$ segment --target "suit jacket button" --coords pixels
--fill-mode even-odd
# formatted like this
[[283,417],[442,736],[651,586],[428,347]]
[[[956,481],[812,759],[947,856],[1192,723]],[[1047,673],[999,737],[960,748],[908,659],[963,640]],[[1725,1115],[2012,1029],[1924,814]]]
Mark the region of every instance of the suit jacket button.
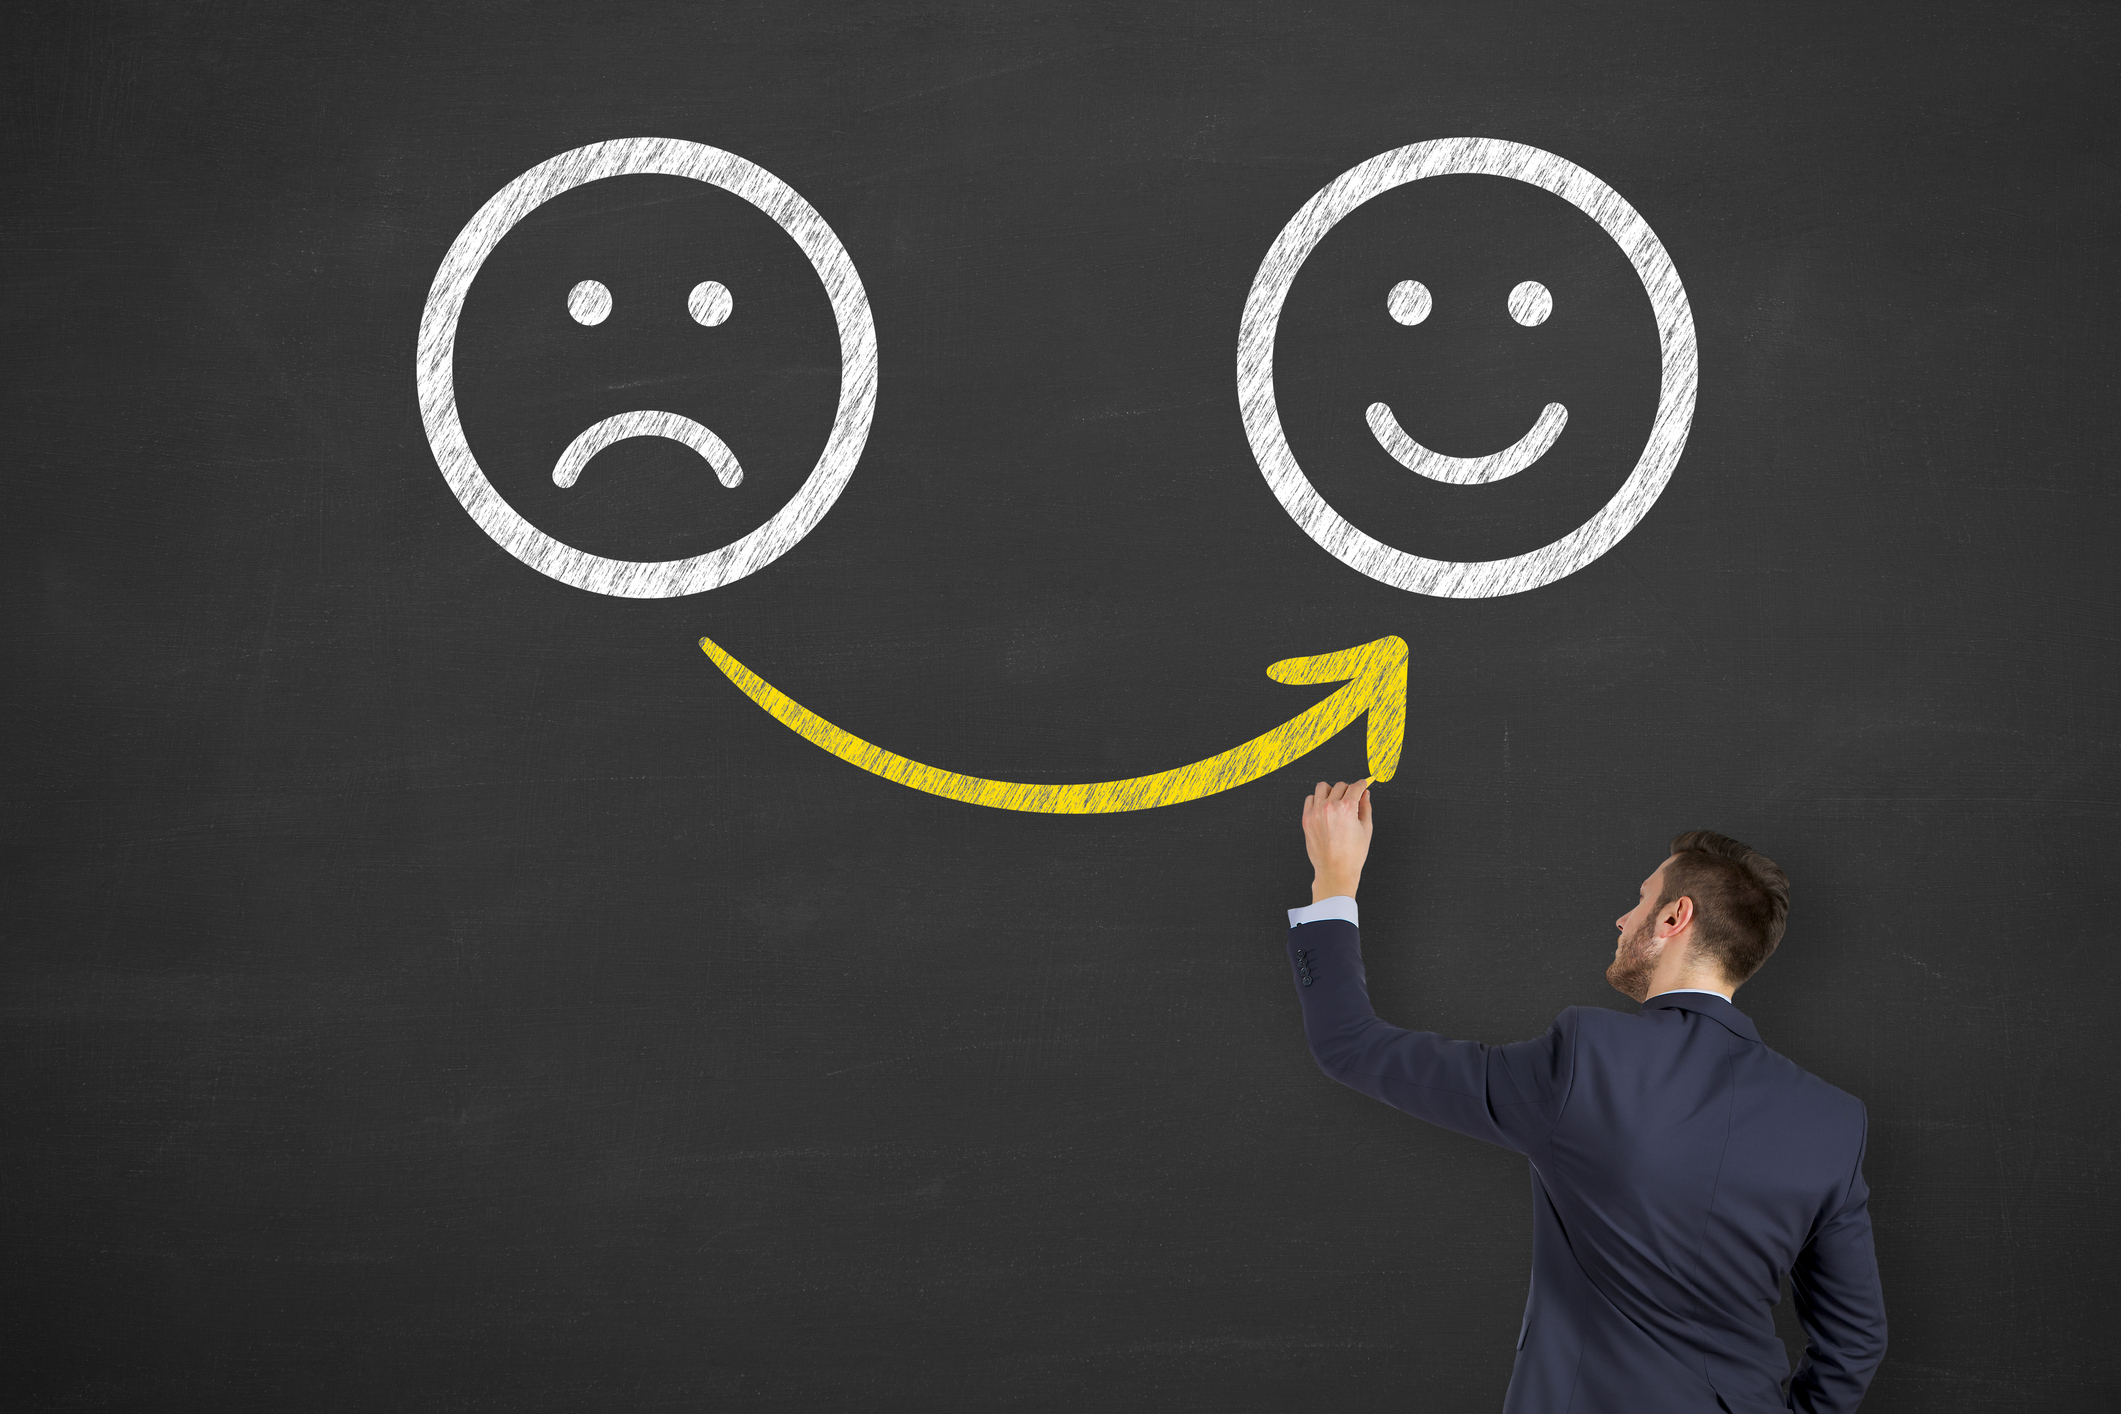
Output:
[[1302,985],[1307,987],[1313,984],[1311,980],[1308,976],[1302,977]]

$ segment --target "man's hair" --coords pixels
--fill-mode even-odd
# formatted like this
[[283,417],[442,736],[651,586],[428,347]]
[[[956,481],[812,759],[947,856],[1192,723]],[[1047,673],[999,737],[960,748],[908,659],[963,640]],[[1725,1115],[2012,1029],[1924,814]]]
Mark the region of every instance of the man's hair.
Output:
[[1682,896],[1693,899],[1698,951],[1714,959],[1733,986],[1749,979],[1773,953],[1784,932],[1788,910],[1789,882],[1783,870],[1763,854],[1727,836],[1711,831],[1686,831],[1671,841],[1671,857],[1664,869],[1660,909]]

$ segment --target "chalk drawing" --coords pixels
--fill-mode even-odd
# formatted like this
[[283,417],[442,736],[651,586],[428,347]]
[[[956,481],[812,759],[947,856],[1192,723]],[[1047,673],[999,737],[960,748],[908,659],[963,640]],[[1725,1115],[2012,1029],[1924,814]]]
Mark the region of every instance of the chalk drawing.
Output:
[[1514,321],[1527,328],[1540,326],[1552,315],[1553,299],[1550,291],[1537,281],[1523,281],[1512,289],[1507,301],[1507,309]]
[[1423,445],[1406,433],[1387,404],[1380,401],[1368,406],[1366,419],[1378,443],[1405,467],[1433,480],[1454,484],[1484,484],[1504,479],[1526,469],[1546,453],[1560,434],[1567,420],[1567,409],[1560,403],[1549,403],[1528,433],[1503,451],[1484,457],[1461,458],[1444,455]]
[[1396,284],[1389,293],[1387,299],[1388,312],[1394,320],[1404,326],[1414,327],[1425,321],[1433,310],[1433,299],[1428,289],[1419,281],[1405,280]]
[[1400,756],[1405,725],[1408,647],[1398,636],[1388,636],[1355,648],[1276,662],[1266,670],[1274,681],[1289,684],[1348,684],[1298,716],[1229,751],[1177,769],[1147,776],[1090,784],[1022,784],[968,776],[915,762],[858,738],[802,707],[738,662],[711,639],[702,638],[699,645],[732,682],[778,721],[832,755],[891,781],[938,796],[977,805],[1028,812],[1078,814],[1134,811],[1189,801],[1249,783],[1304,755],[1366,714],[1368,773],[1380,782],[1392,779]]
[[733,311],[733,296],[726,286],[717,281],[702,281],[693,288],[688,297],[688,311],[695,322],[705,327],[716,327],[727,321]]
[[[1575,572],[1600,557],[1638,524],[1667,484],[1686,442],[1699,386],[1696,334],[1683,285],[1658,237],[1635,209],[1597,177],[1557,155],[1518,143],[1482,138],[1452,138],[1412,144],[1375,156],[1335,178],[1300,208],[1273,242],[1249,290],[1241,318],[1237,365],[1240,412],[1253,453],[1272,492],[1306,534],[1349,567],[1396,588],[1445,597],[1490,597],[1531,590]],[[1486,174],[1525,182],[1564,198],[1594,220],[1617,244],[1641,278],[1657,325],[1661,358],[1659,402],[1645,447],[1626,481],[1605,506],[1575,530],[1542,548],[1504,559],[1471,563],[1430,559],[1388,546],[1352,525],[1320,496],[1300,467],[1283,430],[1274,389],[1274,346],[1281,312],[1297,271],[1337,222],[1373,197],[1413,181],[1446,174]],[[1367,410],[1373,434],[1403,465],[1441,480],[1473,485],[1515,474],[1543,454],[1560,434],[1566,413],[1551,403],[1523,439],[1492,458],[1446,459],[1414,442],[1382,403]],[[1538,324],[1552,312],[1551,295],[1527,281],[1510,295],[1509,312],[1523,324]],[[1417,323],[1427,315],[1427,300],[1400,294],[1404,281],[1388,298],[1388,309],[1401,323]]]
[[609,316],[613,303],[609,289],[597,280],[584,280],[575,285],[569,292],[567,306],[571,317],[584,326],[600,326]]
[[[783,181],[741,157],[706,145],[675,139],[633,138],[589,144],[552,157],[519,176],[486,202],[458,234],[435,275],[420,322],[416,371],[423,424],[439,468],[463,507],[496,543],[533,569],[577,588],[620,597],[661,598],[699,593],[730,583],[771,563],[799,542],[826,514],[846,486],[864,447],[873,418],[877,379],[877,343],[869,301],[850,257],[825,220]],[[800,489],[777,513],[749,534],[716,550],[678,561],[628,561],[593,555],[557,540],[526,521],[494,488],[468,446],[456,405],[454,369],[455,336],[469,288],[483,263],[510,229],[545,202],[594,180],[638,174],[672,175],[701,181],[743,198],[775,221],[799,246],[824,284],[837,326],[842,364],[838,406],[824,449]],[[742,470],[727,445],[702,425],[672,413],[634,412],[606,419],[580,434],[561,456],[552,476],[558,485],[572,485],[589,457],[616,441],[635,436],[671,437],[705,456],[724,486],[736,487]],[[727,288],[709,280],[694,288],[687,305],[695,320],[710,327],[728,319],[734,302]],[[611,314],[611,292],[596,281],[583,281],[568,296],[569,313],[579,322],[595,325]]]
[[709,462],[723,486],[733,488],[741,483],[743,473],[737,458],[718,436],[696,421],[673,413],[654,411],[634,411],[605,418],[578,435],[563,452],[552,473],[555,484],[564,487],[574,486],[588,460],[615,442],[634,437],[665,437],[690,447]]

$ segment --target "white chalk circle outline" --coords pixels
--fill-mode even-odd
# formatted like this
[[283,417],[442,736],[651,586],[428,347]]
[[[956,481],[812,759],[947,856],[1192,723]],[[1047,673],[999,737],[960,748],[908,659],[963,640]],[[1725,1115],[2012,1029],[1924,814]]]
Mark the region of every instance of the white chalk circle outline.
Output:
[[[1571,574],[1599,558],[1639,523],[1669,481],[1690,429],[1698,385],[1697,336],[1684,288],[1661,241],[1639,213],[1603,181],[1558,155],[1512,141],[1454,137],[1417,143],[1387,151],[1352,168],[1317,192],[1288,222],[1270,248],[1248,292],[1241,321],[1237,373],[1241,413],[1250,445],[1269,486],[1288,513],[1313,540],[1345,564],[1382,583],[1413,592],[1456,598],[1494,597],[1534,589]],[[1606,505],[1575,530],[1538,550],[1480,563],[1436,560],[1397,550],[1354,527],[1322,498],[1302,471],[1284,433],[1274,391],[1273,350],[1281,312],[1297,271],[1326,234],[1343,218],[1376,195],[1423,178],[1449,174],[1493,175],[1526,182],[1563,198],[1592,218],[1619,246],[1641,278],[1657,321],[1662,371],[1658,406],[1649,438],[1633,472]]]
[[[876,397],[877,345],[869,301],[850,257],[830,226],[802,197],[768,171],[730,152],[680,139],[632,138],[588,144],[540,162],[492,196],[467,223],[445,255],[429,293],[419,328],[417,379],[422,417],[438,466],[464,508],[493,540],[517,559],[553,579],[592,592],[628,598],[667,598],[699,593],[733,582],[771,563],[801,540],[830,509],[851,476],[870,430]],[[832,429],[816,465],[795,495],[772,518],[732,544],[688,559],[631,562],[594,555],[563,543],[527,522],[490,483],[470,449],[460,421],[452,376],[456,332],[469,287],[486,259],[510,229],[545,202],[592,181],[632,174],[674,175],[704,182],[740,197],[772,218],[802,249],[826,288],[838,329],[841,358],[840,394]]]

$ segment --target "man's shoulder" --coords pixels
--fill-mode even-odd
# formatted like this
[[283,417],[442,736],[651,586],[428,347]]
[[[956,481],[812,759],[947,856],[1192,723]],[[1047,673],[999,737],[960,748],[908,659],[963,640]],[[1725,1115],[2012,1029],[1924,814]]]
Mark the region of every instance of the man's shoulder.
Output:
[[1565,1008],[1556,1015],[1549,1031],[1571,1052],[1625,1051],[1629,1048],[1630,1030],[1639,1030],[1639,1016],[1612,1008],[1594,1005],[1579,1005]]
[[[1613,1041],[1627,1043],[1650,1037],[1679,1024],[1680,1011],[1621,1011],[1616,1007],[1564,1007],[1555,1018],[1555,1030],[1589,1041]],[[1862,1112],[1862,1100],[1812,1073],[1763,1041],[1749,1041],[1744,1037],[1734,1037],[1779,1079],[1815,1092],[1822,1102],[1832,1102]]]
[[[1607,1089],[1634,1096],[1664,1095],[1709,1083],[1713,1088],[1729,1087],[1745,1112],[1770,1131],[1804,1135],[1806,1149],[1828,1154],[1837,1173],[1861,1147],[1868,1129],[1867,1111],[1861,1101],[1757,1040],[1719,1029],[1694,1013],[1710,1030],[1686,1024],[1689,1013],[1668,1008],[1628,1013],[1608,1006],[1572,1006],[1557,1014],[1552,1031],[1575,1085],[1590,1077],[1605,1077]],[[1713,1069],[1698,1064],[1712,1059],[1695,1048],[1686,1064],[1689,1031],[1695,1039],[1721,1033],[1729,1044],[1713,1048]]]
[[[1594,1051],[1608,1047],[1618,1052],[1639,1045],[1655,1045],[1654,1039],[1681,1013],[1669,1011],[1629,1012],[1612,1007],[1584,1005],[1566,1008],[1557,1015],[1553,1027],[1564,1036]],[[1867,1112],[1861,1100],[1806,1069],[1762,1042],[1737,1038],[1741,1052],[1749,1053],[1758,1077],[1801,1097],[1803,1103],[1816,1112],[1844,1117],[1861,1127]]]
[[1556,1016],[1554,1026],[1563,1031],[1583,1034],[1612,1035],[1621,1034],[1621,1029],[1642,1019],[1638,1014],[1626,1012],[1610,1007],[1591,1005],[1579,1005],[1565,1008]]
[[1762,1062],[1785,1083],[1802,1092],[1809,1103],[1842,1115],[1859,1124],[1866,1123],[1867,1109],[1859,1098],[1804,1068],[1795,1061],[1761,1043]]
[[1831,1173],[1842,1177],[1861,1156],[1868,1132],[1868,1112],[1862,1101],[1764,1044],[1754,1044],[1748,1066],[1741,1070],[1741,1088],[1756,1097],[1762,1107],[1756,1113],[1777,1114],[1801,1126],[1805,1148],[1831,1159]]
[[1580,1005],[1566,1008],[1557,1014],[1554,1024],[1556,1030],[1586,1041],[1622,1045],[1653,1043],[1653,1038],[1668,1034],[1680,1013],[1665,1011],[1632,1012],[1601,1005]]

